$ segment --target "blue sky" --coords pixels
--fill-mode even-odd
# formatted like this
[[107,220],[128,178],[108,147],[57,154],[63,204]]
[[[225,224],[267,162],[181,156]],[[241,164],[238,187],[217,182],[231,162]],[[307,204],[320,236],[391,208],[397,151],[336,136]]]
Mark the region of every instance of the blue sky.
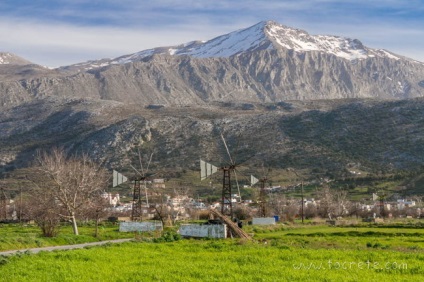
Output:
[[220,35],[253,25],[264,20],[273,20],[288,26],[303,29],[311,34],[336,35],[359,39],[368,47],[385,49],[424,62],[424,0],[343,0],[339,1],[327,0],[212,0],[153,0],[58,0],[54,1],[28,0],[0,0],[0,51],[8,51],[36,63],[52,67],[62,66],[94,59],[111,58],[155,47],[173,45],[195,40],[208,40]]

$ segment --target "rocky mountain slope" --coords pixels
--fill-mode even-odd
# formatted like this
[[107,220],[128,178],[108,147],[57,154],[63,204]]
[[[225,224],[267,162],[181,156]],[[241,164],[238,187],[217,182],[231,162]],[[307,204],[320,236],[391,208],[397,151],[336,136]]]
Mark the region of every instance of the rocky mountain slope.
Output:
[[262,22],[249,28],[233,32],[205,42],[193,42],[178,46],[157,48],[111,59],[87,62],[52,70],[32,65],[25,70],[9,64],[10,72],[0,71],[0,105],[8,107],[40,97],[79,97],[117,101],[142,105],[156,104],[167,105],[205,105],[211,102],[241,101],[255,103],[301,100],[361,98],[396,99],[419,97],[424,96],[424,64],[383,50],[366,47],[358,40],[332,36],[318,36],[310,35],[305,31],[289,28],[274,22]]
[[229,146],[239,161],[255,166],[265,163],[271,167],[279,168],[292,167],[308,169],[330,174],[342,174],[352,162],[362,171],[373,173],[384,170],[388,171],[420,168],[424,163],[423,147],[424,127],[424,99],[417,99],[397,101],[351,100],[295,101],[264,104],[224,103],[201,107],[144,108],[111,101],[79,99],[50,99],[37,100],[0,112],[0,166],[4,172],[29,164],[37,149],[62,146],[72,153],[87,153],[110,168],[128,169],[131,162],[137,161],[136,148],[141,148],[144,154],[155,151],[154,166],[169,171],[197,170],[199,157],[221,165],[228,159],[219,136],[222,131],[226,137]]
[[293,167],[327,175],[346,175],[352,165],[360,171],[374,173],[385,171],[420,169],[424,162],[423,148],[424,124],[424,64],[386,51],[367,48],[357,40],[331,36],[315,36],[271,22],[262,22],[252,27],[221,36],[206,42],[193,42],[179,46],[158,48],[116,58],[90,62],[54,69],[50,69],[27,62],[15,56],[1,54],[0,75],[0,174],[30,165],[37,150],[61,146],[71,153],[86,153],[111,169],[128,169],[138,156],[136,149],[140,147],[144,156],[155,151],[153,166],[169,173],[198,169],[199,157],[219,165],[228,159],[219,136],[223,132],[238,160],[254,167],[265,163],[271,167],[282,168]]

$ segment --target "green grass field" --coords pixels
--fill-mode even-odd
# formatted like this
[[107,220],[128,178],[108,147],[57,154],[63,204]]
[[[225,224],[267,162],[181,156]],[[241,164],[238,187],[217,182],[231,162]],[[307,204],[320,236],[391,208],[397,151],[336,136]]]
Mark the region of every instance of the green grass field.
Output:
[[61,245],[67,245],[106,240],[125,238],[131,238],[135,235],[127,233],[119,233],[117,225],[103,225],[99,226],[98,238],[94,237],[95,231],[95,226],[85,226],[79,227],[80,236],[73,235],[72,227],[69,224],[62,226],[57,237],[51,238],[42,237],[38,227],[30,225],[25,225],[27,226],[16,224],[17,225],[0,224],[0,251],[25,249],[30,248],[43,247]]
[[145,238],[139,241],[68,251],[43,252],[38,254],[22,254],[0,258],[0,281],[424,281],[424,229],[420,228],[329,227],[325,226],[286,226],[278,225],[274,227],[259,227],[247,226],[246,231],[255,233],[253,242],[235,239],[219,240],[202,240],[186,239],[170,242]]

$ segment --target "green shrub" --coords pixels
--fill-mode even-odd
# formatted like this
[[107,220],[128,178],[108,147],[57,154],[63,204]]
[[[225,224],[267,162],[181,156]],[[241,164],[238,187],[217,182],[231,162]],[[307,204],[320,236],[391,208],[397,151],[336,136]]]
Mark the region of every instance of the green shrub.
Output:
[[153,241],[154,242],[158,243],[165,242],[171,242],[178,241],[182,239],[181,235],[177,233],[174,231],[165,231],[162,236],[158,238],[154,238]]

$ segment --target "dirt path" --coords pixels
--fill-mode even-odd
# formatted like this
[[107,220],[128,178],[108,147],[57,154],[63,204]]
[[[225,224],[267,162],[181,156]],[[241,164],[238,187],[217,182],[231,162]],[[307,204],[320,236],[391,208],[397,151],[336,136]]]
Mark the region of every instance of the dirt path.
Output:
[[130,238],[128,239],[123,239],[109,240],[97,242],[84,243],[80,244],[71,245],[55,246],[45,247],[35,248],[16,250],[4,251],[0,252],[0,256],[4,256],[13,255],[19,253],[23,253],[28,252],[33,253],[37,253],[41,251],[48,251],[63,250],[78,249],[83,248],[89,246],[93,246],[102,245],[108,243],[118,243],[127,242],[132,240],[134,240]]

